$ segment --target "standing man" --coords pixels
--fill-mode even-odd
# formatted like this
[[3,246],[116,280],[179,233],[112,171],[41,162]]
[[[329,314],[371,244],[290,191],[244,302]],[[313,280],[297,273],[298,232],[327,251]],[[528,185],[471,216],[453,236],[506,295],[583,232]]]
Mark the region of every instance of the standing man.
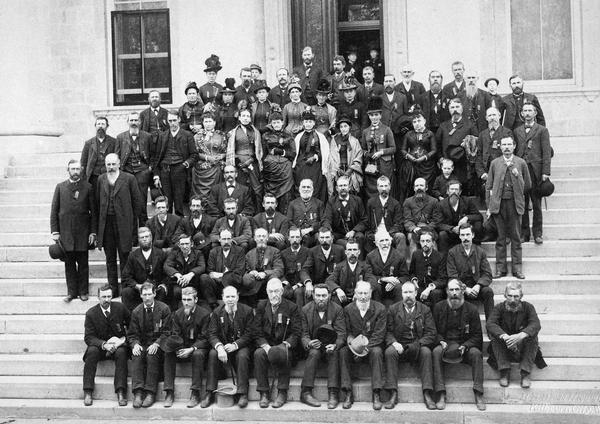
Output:
[[174,204],[175,215],[183,216],[185,190],[187,179],[187,171],[198,159],[198,154],[192,133],[180,128],[180,119],[176,112],[172,111],[168,115],[169,131],[164,131],[159,135],[156,151],[156,161],[153,167],[154,179],[154,185],[158,188],[162,187],[164,194],[168,199],[168,211],[171,211]]
[[308,105],[314,105],[317,103],[316,96],[316,91],[318,83],[323,77],[323,71],[316,66],[313,61],[314,59],[313,49],[309,46],[305,46],[302,52],[302,65],[294,68],[293,73],[299,77],[299,83],[302,89],[302,92]]
[[[419,101],[428,127],[435,135],[441,123],[451,119],[448,110],[448,103],[450,99],[446,97],[442,89],[443,77],[440,71],[436,70],[432,70],[429,74],[429,78],[430,90],[426,91],[421,97]],[[441,146],[438,144],[438,151],[441,151]]]
[[95,122],[96,136],[86,141],[82,150],[80,162],[82,167],[81,178],[90,183],[94,192],[96,192],[97,182],[100,175],[106,173],[105,159],[107,155],[115,152],[116,146],[116,140],[112,137],[106,134],[107,129],[109,125],[107,117],[98,117]]
[[234,99],[234,103],[239,106],[241,101],[243,100],[246,102],[245,107],[250,107],[250,104],[257,100],[252,89],[252,70],[248,67],[243,67],[240,71],[240,75],[241,83],[235,90]]
[[395,90],[400,93],[406,96],[409,108],[417,103],[423,94],[425,93],[425,89],[422,83],[413,80],[414,72],[414,68],[408,64],[402,67],[401,73],[402,75],[402,80],[399,84],[395,86]]
[[130,320],[130,313],[121,302],[112,302],[112,291],[110,286],[104,285],[98,289],[98,297],[99,303],[88,310],[85,316],[85,333],[84,340],[87,346],[83,359],[85,364],[83,376],[84,406],[91,406],[93,402],[94,381],[98,362],[102,360],[115,360],[114,386],[119,406],[127,406],[127,377],[128,371],[127,364],[129,353],[126,342],[126,333]]
[[[131,112],[128,117],[129,130],[123,132],[117,135],[115,153],[119,156],[121,163],[121,170],[135,176],[144,204],[147,199],[148,189],[152,179],[151,154],[152,139],[150,134],[139,129],[139,125],[140,115],[136,112]],[[143,225],[148,219],[146,205],[144,205],[141,215],[138,218],[139,225]]]
[[462,96],[465,90],[465,82],[463,76],[464,76],[465,68],[463,62],[459,61],[452,62],[451,69],[454,77],[453,81],[445,85],[444,86],[442,91],[445,97],[449,99]]
[[477,87],[477,83],[479,78],[475,71],[466,71],[465,74],[466,85],[463,99],[464,103],[464,110],[466,118],[470,120],[477,129],[478,134],[486,127],[486,120],[485,113],[488,106],[488,101],[489,97],[485,91]]
[[128,256],[132,249],[134,230],[137,226],[137,218],[145,204],[139,191],[138,183],[133,175],[120,171],[120,161],[116,154],[112,153],[107,155],[105,161],[107,172],[99,177],[96,195],[99,206],[98,231],[98,250],[104,248],[106,259],[107,275],[108,281],[113,291],[113,298],[119,295],[119,289],[117,265],[117,252],[119,257],[120,270],[122,275]]
[[505,108],[502,122],[504,126],[514,131],[517,127],[524,124],[524,118],[521,113],[524,103],[532,103],[536,110],[535,121],[542,126],[546,126],[545,118],[537,96],[523,91],[523,80],[517,73],[509,78],[509,82],[512,92],[503,98]]
[[507,137],[501,140],[501,148],[503,156],[493,160],[490,166],[486,187],[487,218],[493,217],[498,233],[496,244],[496,268],[493,278],[500,278],[507,275],[506,250],[507,238],[510,238],[511,245],[512,275],[520,279],[526,278],[522,272],[522,252],[520,231],[521,227],[521,218],[525,212],[525,193],[531,189],[531,181],[528,167],[526,162],[513,154],[515,148],[513,138]]
[[396,144],[401,145],[402,137],[407,131],[410,126],[410,119],[408,101],[405,95],[396,90],[396,81],[393,74],[386,74],[384,78],[383,87],[383,93],[380,97],[382,98],[382,115],[381,122],[386,126],[390,127],[395,136]]
[[374,69],[370,66],[366,66],[368,67],[363,68],[362,73],[364,84],[358,87],[357,92],[357,100],[368,106],[371,98],[383,96],[384,92],[384,86],[374,81]]
[[67,303],[78,297],[83,301],[88,300],[89,288],[89,277],[88,250],[94,243],[96,239],[97,217],[97,212],[94,192],[91,185],[86,181],[81,181],[81,166],[79,162],[73,159],[68,162],[67,170],[70,177],[56,186],[52,202],[50,219],[52,238],[54,242],[61,243],[65,253],[65,273],[67,285],[67,295],[63,300]]
[[318,241],[318,231],[321,225],[321,221],[323,217],[325,208],[322,200],[313,197],[314,187],[313,181],[309,179],[304,179],[300,181],[299,190],[300,196],[290,202],[287,212],[287,216],[291,224],[296,226],[300,229],[302,238],[302,244],[308,248],[315,246]]
[[278,85],[273,87],[269,93],[267,99],[272,103],[276,103],[283,109],[284,106],[291,101],[288,94],[289,77],[289,73],[288,69],[284,68],[279,68],[276,73],[276,78],[278,82]]
[[161,97],[160,92],[153,90],[149,93],[148,99],[149,103],[149,107],[143,110],[140,114],[140,130],[151,134],[152,138],[152,144],[155,148],[158,140],[159,133],[169,129],[168,118],[168,113],[167,109],[161,107]]
[[477,142],[477,156],[475,166],[477,175],[484,184],[487,179],[489,168],[491,161],[502,155],[500,144],[501,139],[507,137],[512,137],[513,134],[511,130],[500,124],[501,115],[498,109],[494,107],[489,107],[486,112],[486,120],[489,126],[480,132]]

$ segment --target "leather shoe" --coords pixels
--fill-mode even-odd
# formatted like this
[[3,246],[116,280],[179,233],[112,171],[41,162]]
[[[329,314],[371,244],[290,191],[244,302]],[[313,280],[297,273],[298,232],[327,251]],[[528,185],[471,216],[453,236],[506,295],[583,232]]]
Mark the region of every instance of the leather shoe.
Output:
[[436,408],[439,410],[444,410],[446,406],[445,393],[446,392],[440,392],[438,401],[436,403]]
[[352,407],[353,403],[353,397],[352,392],[350,389],[349,391],[345,391],[343,397],[343,403],[342,405],[343,409],[349,409]]
[[74,298],[75,300],[75,297],[70,295],[67,295],[67,296],[63,298],[63,301],[66,303],[70,303]]
[[137,390],[134,394],[133,407],[136,408],[136,409],[141,407],[143,402],[143,394],[142,390]]
[[200,403],[199,394],[197,390],[193,390],[191,391],[190,400],[188,401],[187,408],[193,408],[195,407]]
[[320,407],[321,403],[316,399],[310,391],[306,391],[301,394],[301,402],[310,406],[315,407]]
[[385,403],[384,407],[387,409],[393,409],[397,403],[398,396],[397,391],[398,390],[390,390],[390,395],[389,400]]
[[121,406],[127,406],[128,401],[127,400],[126,395],[124,390],[121,389],[117,391],[117,395],[118,405]]
[[524,274],[520,271],[513,271],[512,275],[518,279],[525,279],[525,278]]
[[240,396],[237,404],[239,408],[246,408],[248,405],[248,398],[247,394],[240,394]]
[[90,391],[85,391],[84,394],[84,405],[87,406],[91,406],[93,403],[92,392]]
[[543,238],[542,236],[538,236],[534,238],[535,245],[536,244],[543,244]]
[[522,374],[521,377],[521,387],[527,389],[531,387],[531,382],[530,375],[528,374]]
[[380,393],[378,392],[374,392],[373,395],[373,409],[376,410],[381,410],[383,406],[383,405],[380,399]]
[[333,390],[329,390],[329,396],[327,406],[328,409],[335,409],[339,403],[337,391]]
[[268,407],[270,402],[268,392],[261,392],[259,403],[260,408],[266,408]]
[[167,390],[166,393],[164,402],[163,406],[166,408],[172,407],[174,400],[174,395],[172,390]]
[[148,392],[141,406],[144,408],[148,408],[152,406],[155,402],[155,394],[150,392]]
[[84,295],[80,295],[79,298],[82,301],[87,301],[89,298],[90,297],[86,294],[82,294]]
[[287,401],[287,391],[283,390],[279,390],[276,398],[272,405],[273,408],[281,408]]
[[423,392],[425,404],[428,410],[436,410],[437,408],[436,404],[431,396],[431,394],[429,390]]
[[495,279],[501,278],[506,276],[507,274],[507,272],[503,272],[496,270],[493,275],[492,278]]
[[486,404],[483,397],[483,394],[476,392],[475,392],[474,396],[477,409],[481,411],[485,411],[486,409]]
[[209,391],[208,390],[202,399],[201,404],[201,408],[206,408],[210,406],[213,402],[214,400],[213,396],[214,396],[212,392]]
[[510,375],[508,370],[506,371],[501,371],[501,375],[499,379],[499,383],[501,387],[508,387],[509,385],[510,379],[509,381]]

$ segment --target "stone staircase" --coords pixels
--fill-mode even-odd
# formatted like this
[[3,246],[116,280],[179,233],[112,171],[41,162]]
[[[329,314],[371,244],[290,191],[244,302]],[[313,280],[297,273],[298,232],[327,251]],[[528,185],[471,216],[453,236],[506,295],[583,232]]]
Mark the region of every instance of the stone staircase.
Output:
[[[448,408],[444,411],[427,411],[423,404],[419,380],[414,369],[403,365],[399,394],[401,403],[392,411],[373,411],[370,402],[370,387],[367,369],[359,369],[360,381],[355,386],[356,402],[352,410],[313,409],[299,403],[302,362],[294,368],[289,403],[280,410],[261,410],[255,401],[245,410],[213,408],[188,410],[185,406],[189,393],[190,364],[178,365],[175,406],[167,411],[160,402],[145,411],[117,407],[112,386],[113,363],[101,363],[97,374],[94,406],[86,408],[82,402],[83,313],[97,301],[93,295],[88,302],[74,301],[67,305],[60,300],[66,293],[63,263],[48,258],[50,202],[55,184],[64,179],[67,159],[80,156],[77,151],[36,154],[28,165],[8,167],[0,184],[0,347],[0,417],[93,420],[138,420],[159,419],[215,421],[395,422],[464,423],[488,422],[543,423],[600,423],[600,291],[600,205],[600,137],[554,137],[552,143],[556,153],[553,160],[552,179],[556,186],[555,194],[547,200],[548,210],[544,212],[544,245],[524,244],[525,299],[536,305],[542,324],[540,343],[549,367],[543,370],[534,370],[532,388],[526,391],[518,386],[518,369],[513,365],[511,387],[500,388],[496,373],[485,364],[485,395],[489,409],[484,413],[478,412],[473,404],[470,369],[462,365],[448,367]],[[90,255],[91,295],[105,280],[104,254],[96,251]],[[502,301],[503,286],[513,278],[506,277],[493,283],[497,303]],[[326,381],[321,377],[315,391],[317,397],[326,399]],[[486,242],[485,248],[493,263],[494,245]],[[258,398],[252,378],[250,398]]]

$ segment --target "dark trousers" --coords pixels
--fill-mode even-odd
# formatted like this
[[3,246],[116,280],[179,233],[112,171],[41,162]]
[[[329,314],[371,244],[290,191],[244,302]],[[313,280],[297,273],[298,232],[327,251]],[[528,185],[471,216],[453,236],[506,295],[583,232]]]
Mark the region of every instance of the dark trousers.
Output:
[[128,367],[128,351],[126,346],[122,345],[112,354],[95,346],[88,346],[84,356],[83,391],[94,391],[94,383],[98,362],[104,360],[114,360],[115,364],[114,385],[115,391],[122,390],[126,391],[127,387]]
[[[122,302],[127,308],[131,312],[137,306],[142,303],[139,290],[135,287],[128,287],[130,286],[122,288],[121,294]],[[155,299],[160,301],[167,304],[167,295],[165,291],[162,287],[156,287],[156,295]]]
[[237,181],[249,187],[254,195],[254,201],[258,212],[262,208],[262,204],[264,189],[263,185],[261,181],[261,176],[260,172],[258,168],[258,162],[255,160],[252,165],[254,169],[250,170],[248,167],[238,169],[238,174]]
[[383,388],[383,352],[382,348],[378,346],[370,348],[368,354],[361,358],[356,357],[347,346],[343,346],[340,351],[340,361],[341,389],[349,391],[352,391],[351,369],[355,367],[356,362],[368,361],[371,369],[371,382],[372,390],[379,390]]
[[[440,253],[447,254],[448,250],[452,247],[461,243],[460,239],[458,234],[451,231],[442,230],[438,234],[438,250]],[[475,243],[479,244],[483,236],[483,226],[481,220],[476,222],[470,222],[473,228],[474,238]]]
[[[481,351],[475,347],[471,347],[463,356],[462,363],[470,364],[472,369],[473,390],[482,394],[484,393],[483,386],[483,357]],[[433,349],[432,356],[434,380],[434,392],[446,391],[442,356],[443,358],[443,350],[440,344]]]
[[106,258],[107,278],[113,292],[113,297],[117,297],[119,294],[119,288],[117,264],[117,252],[119,257],[119,262],[121,275],[126,264],[129,253],[129,251],[125,252],[121,250],[117,220],[115,215],[106,215],[106,221],[103,246]]
[[277,200],[278,201],[277,210],[278,211],[284,215],[287,215],[287,211],[291,198],[291,192],[287,192],[280,196]]
[[502,199],[501,201],[499,213],[492,215],[495,222],[498,234],[496,242],[496,269],[500,272],[507,272],[507,258],[506,237],[510,238],[511,244],[512,272],[521,271],[522,265],[522,250],[520,236],[520,231],[521,221],[516,209],[514,199]]
[[323,349],[317,349],[311,348],[308,352],[304,367],[304,373],[301,385],[301,389],[312,389],[314,386],[314,382],[319,361],[323,360],[327,361],[327,377],[328,375],[327,385],[328,389],[338,389],[340,385],[339,356],[339,351],[335,350],[331,352],[327,352]]
[[[534,238],[543,236],[543,219],[541,202],[542,198],[538,196],[537,191],[533,189],[525,193],[525,211],[522,217],[521,226],[521,232],[525,239],[529,239],[532,233]],[[532,180],[532,187],[536,187],[540,182],[536,180],[535,176],[530,165],[529,170]],[[532,223],[532,228],[530,233],[530,223],[528,207],[531,200],[533,218]]]
[[223,277],[221,281],[215,280],[209,276],[208,273],[200,275],[200,284],[198,288],[201,297],[205,299],[208,304],[215,304],[221,297],[223,288],[232,285],[239,291],[241,288],[241,278],[237,275],[233,273],[229,273]]
[[[234,367],[236,375],[237,393],[242,394],[248,394],[249,384],[250,351],[247,347],[243,347],[232,353],[228,354],[228,362],[231,361],[231,366]],[[211,392],[217,389],[218,381],[218,377],[223,370],[224,365],[219,361],[217,353],[215,349],[210,349],[208,356],[206,387],[207,392]]]
[[65,272],[68,295],[72,297],[76,297],[80,295],[87,295],[89,292],[89,275],[88,250],[83,251],[78,251],[66,252],[65,259]]
[[163,390],[174,390],[174,383],[176,372],[176,362],[186,362],[190,361],[192,365],[192,382],[190,390],[195,391],[199,391],[201,387],[202,376],[208,350],[206,349],[197,349],[187,358],[177,358],[176,352],[164,353],[164,383]]
[[470,301],[468,302],[475,303],[481,301],[483,305],[486,319],[489,317],[494,307],[494,294],[493,289],[488,286],[482,286],[477,297],[478,298],[472,298],[465,295],[465,300]]
[[409,362],[413,364],[418,364],[423,391],[428,390],[433,390],[433,377],[432,354],[431,349],[426,346],[421,346],[414,349],[409,348],[404,350],[400,355],[395,348],[391,345],[386,348],[385,353],[386,375],[384,388],[390,390],[398,390],[399,366],[399,362]]
[[269,363],[273,368],[278,381],[277,388],[279,390],[288,390],[290,381],[291,359],[291,353],[288,349],[288,354],[284,361],[270,363],[268,356],[263,347],[258,347],[254,353],[254,375],[257,381],[257,392],[268,392],[270,389],[268,378],[268,373]]
[[144,390],[156,394],[157,390],[160,371],[160,368],[163,362],[164,352],[159,348],[154,355],[147,354],[147,350],[148,346],[144,346],[142,353],[138,356],[132,356],[132,389],[134,393],[137,390]]
[[372,299],[381,303],[385,300],[391,300],[392,304],[398,302],[402,300],[402,283],[398,284],[390,291],[386,291],[385,287],[388,283],[380,283],[376,282],[371,284],[372,289]]
[[[144,205],[141,213],[138,220],[139,226],[144,226],[148,219],[147,210],[147,205],[148,191],[150,183],[152,179],[152,172],[148,169],[141,171],[133,174],[137,181]],[[137,239],[137,234],[135,234],[135,235]]]
[[290,287],[294,284],[290,282],[289,284],[284,285],[284,290],[283,297],[295,303],[300,309],[309,301],[305,297],[305,291],[304,287],[299,287],[294,290]]
[[174,165],[162,165],[159,174],[164,195],[168,197],[168,210],[171,211],[174,204],[174,213],[179,216],[184,216],[184,201],[187,177],[187,170],[181,163]]
[[503,340],[492,338],[491,341],[491,345],[498,364],[498,371],[508,370],[511,366],[511,362],[520,362],[520,370],[530,373],[533,367],[536,355],[538,351],[538,340],[527,336],[527,338],[517,344],[517,351],[511,351]]

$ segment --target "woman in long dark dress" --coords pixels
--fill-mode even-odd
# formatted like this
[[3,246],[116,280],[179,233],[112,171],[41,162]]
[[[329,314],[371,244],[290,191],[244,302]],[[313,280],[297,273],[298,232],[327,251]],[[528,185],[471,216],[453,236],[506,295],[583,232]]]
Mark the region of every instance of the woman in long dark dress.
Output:
[[226,154],[227,140],[225,134],[221,131],[215,130],[216,120],[215,116],[211,113],[205,113],[202,117],[203,129],[194,135],[195,144],[199,154],[199,159],[194,166],[192,177],[192,189],[194,194],[202,196],[203,200],[209,196],[211,188],[222,181],[222,170],[224,166]]
[[284,123],[282,113],[276,108],[274,108],[270,115],[270,123],[266,126],[266,130],[262,138],[263,148],[263,152],[265,156],[263,167],[264,192],[274,194],[277,199],[278,203],[277,210],[283,214],[286,214],[294,183],[292,172],[292,162],[296,156],[295,144],[292,135],[284,129]]

